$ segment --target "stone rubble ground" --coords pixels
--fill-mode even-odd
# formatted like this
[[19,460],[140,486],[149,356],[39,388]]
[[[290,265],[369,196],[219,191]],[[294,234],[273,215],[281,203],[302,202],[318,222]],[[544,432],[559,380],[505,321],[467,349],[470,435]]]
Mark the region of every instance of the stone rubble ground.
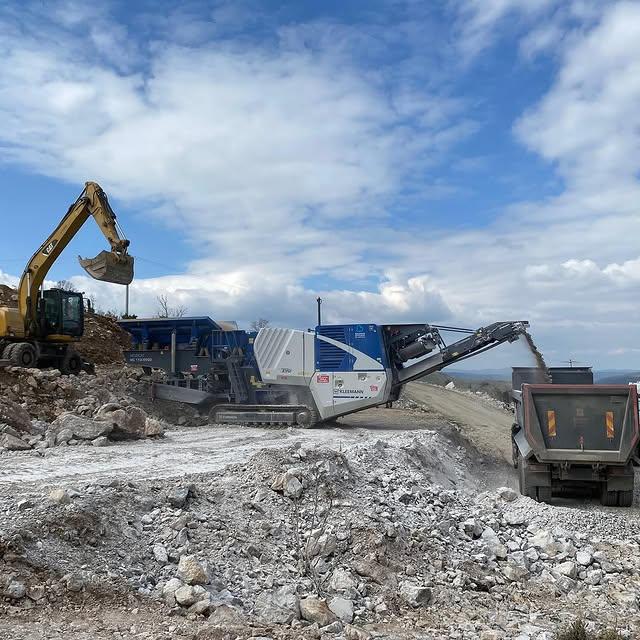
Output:
[[[432,430],[414,430],[383,439],[369,438],[336,451],[324,446],[297,445],[263,450],[244,463],[231,465],[221,472],[191,475],[178,482],[166,480],[129,481],[124,476],[65,487],[31,483],[18,494],[4,487],[0,526],[0,638],[6,625],[50,624],[50,635],[21,636],[84,638],[79,618],[86,609],[134,611],[117,629],[96,621],[92,638],[254,638],[392,639],[429,638],[550,640],[558,626],[583,615],[589,627],[616,626],[624,638],[635,638],[640,628],[640,519],[638,511],[538,504],[507,487],[484,492],[483,478],[470,476],[470,454]],[[101,382],[82,377],[70,382],[45,371],[40,379],[32,372],[7,372],[21,381],[32,376],[43,386],[55,382],[65,401],[54,406],[79,442],[73,426],[78,418],[114,427],[97,438],[111,438],[118,420],[113,414],[137,415],[131,394],[138,383],[135,373],[120,373]],[[32,399],[25,397],[26,408],[3,403],[4,420],[13,419],[13,430],[28,422]],[[33,446],[46,441],[60,415]],[[97,385],[107,393],[91,392],[98,402],[84,400]],[[13,451],[4,455],[34,455]]]
[[[24,369],[11,367],[0,369],[0,451],[32,450],[39,455],[46,455],[46,450],[52,447],[82,445],[105,446],[111,441],[163,436],[164,429],[171,428],[164,418],[173,418],[162,403],[141,402],[149,396],[148,384],[142,380],[142,373],[139,369],[117,366],[97,368],[96,376],[83,372],[78,376],[63,376],[56,370]],[[173,406],[173,413],[184,413],[176,423],[194,422],[197,412],[188,413]]]

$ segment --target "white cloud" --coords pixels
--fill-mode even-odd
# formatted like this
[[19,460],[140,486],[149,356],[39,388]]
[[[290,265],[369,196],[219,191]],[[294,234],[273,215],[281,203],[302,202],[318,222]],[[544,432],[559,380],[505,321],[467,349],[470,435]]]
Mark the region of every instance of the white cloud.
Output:
[[528,21],[556,4],[558,0],[453,0],[453,4],[457,7],[459,24],[458,46],[464,58],[470,60],[492,45],[498,38],[502,25],[509,20],[513,22],[523,18]]
[[520,45],[520,49],[525,58],[531,59],[542,53],[556,50],[565,36],[566,32],[562,25],[555,20],[552,20],[529,31],[522,40]]
[[[336,55],[313,52],[288,40],[284,49],[255,45],[235,46],[225,40],[188,48],[169,44],[154,47],[147,74],[117,71],[37,33],[6,38],[0,46],[0,138],[6,149],[5,161],[18,162],[44,174],[62,178],[74,184],[88,177],[99,181],[108,192],[129,200],[133,206],[150,201],[156,204],[145,214],[174,229],[185,230],[202,255],[215,256],[193,260],[189,275],[174,283],[171,278],[137,283],[141,290],[168,288],[191,289],[192,307],[199,307],[204,295],[193,291],[216,291],[216,306],[247,298],[255,309],[266,291],[275,297],[298,290],[301,279],[325,273],[346,281],[379,276],[384,284],[384,263],[373,268],[363,255],[385,245],[386,215],[381,205],[401,186],[409,166],[412,172],[435,161],[473,128],[468,117],[450,123],[450,115],[460,111],[460,101],[405,90],[392,102],[376,82],[370,82],[344,58],[337,64]],[[373,308],[375,300],[393,309],[390,300],[400,301],[421,296],[407,278],[399,292],[357,293],[360,306]],[[103,32],[104,43],[121,37],[122,29]],[[346,291],[343,310],[355,302]],[[433,185],[433,194],[442,193],[442,185]]]
[[[371,69],[363,70],[331,48],[331,37],[317,37],[313,50],[304,47],[289,28],[285,47],[220,42],[186,47],[157,44],[149,56],[146,72],[114,71],[113,59],[101,64],[47,38],[10,35],[0,40],[0,138],[6,160],[76,184],[87,178],[98,179],[110,194],[154,206],[143,213],[173,230],[189,229],[195,257],[186,274],[135,281],[131,299],[137,313],[153,313],[156,295],[165,292],[192,312],[245,322],[261,315],[283,325],[308,326],[315,321],[315,295],[323,296],[326,321],[451,321],[473,326],[508,319],[532,319],[539,342],[557,357],[596,357],[609,349],[627,353],[640,339],[635,321],[640,263],[636,229],[639,218],[640,123],[638,119],[640,18],[635,3],[601,5],[599,19],[585,9],[588,3],[572,2],[571,47],[550,38],[538,48],[553,47],[559,69],[549,92],[515,124],[516,139],[557,167],[565,189],[560,195],[539,202],[515,203],[485,228],[438,230],[430,221],[390,217],[387,204],[409,201],[412,194],[398,193],[408,183],[423,203],[448,193],[449,185],[423,178],[425,170],[447,157],[447,150],[477,126],[467,115],[468,104],[440,93],[396,87],[390,97]],[[483,51],[512,16],[530,30],[546,25],[554,3],[495,1],[467,3],[468,53]],[[123,309],[123,290],[78,277],[73,282],[88,293],[97,295],[102,307]],[[340,284],[312,287],[307,282],[333,281]]]
[[[333,265],[337,270],[356,261],[364,240],[352,224],[358,217],[377,215],[382,200],[399,186],[409,160],[416,160],[417,152],[439,154],[469,131],[467,122],[447,124],[446,111],[455,107],[440,98],[415,100],[411,115],[417,117],[417,125],[401,119],[380,90],[364,81],[356,71],[302,50],[283,53],[257,47],[239,50],[224,44],[189,49],[168,45],[152,57],[149,75],[122,74],[67,55],[64,49],[20,39],[4,41],[0,74],[0,136],[7,148],[7,159],[25,164],[43,173],[77,183],[80,175],[99,180],[107,190],[136,203],[148,198],[159,203],[154,212],[158,219],[175,227],[189,229],[193,240],[206,246],[208,253],[218,256],[208,267],[216,272],[241,262],[270,268],[286,254],[296,257],[299,277]],[[328,219],[348,220],[341,237],[326,229]],[[264,243],[266,227],[277,231]]]
[[637,106],[640,96],[640,7],[637,3],[621,2],[611,7],[597,26],[565,52],[562,68],[551,90],[535,108],[517,123],[516,132],[527,146],[547,159],[557,163],[562,175],[568,180],[570,188],[590,195],[594,204],[599,207],[610,198],[612,191],[621,188],[627,191],[637,189],[637,174],[640,169],[640,115]]
[[[312,291],[286,280],[277,281],[269,274],[255,276],[255,280],[250,286],[241,280],[235,283],[230,280],[221,281],[201,276],[183,275],[137,280],[130,287],[131,310],[140,316],[153,315],[158,311],[157,296],[162,293],[167,295],[172,306],[185,305],[190,315],[214,315],[218,320],[235,318],[243,327],[258,316],[269,318],[274,325],[300,327],[314,325],[316,314],[316,298],[319,294],[324,301],[323,316],[325,322],[359,322],[373,318],[382,323],[423,320],[428,317],[431,322],[446,320],[451,314],[438,289],[427,276],[404,278],[400,274],[387,273],[375,292],[342,290]],[[121,313],[124,308],[124,287],[97,282],[85,276],[74,276],[69,279],[76,288],[95,300],[100,310]],[[0,271],[0,282],[15,286],[18,279]],[[51,281],[46,286],[56,286]]]
[[4,284],[13,287],[17,287],[19,281],[18,277],[6,273],[0,269],[0,284]]

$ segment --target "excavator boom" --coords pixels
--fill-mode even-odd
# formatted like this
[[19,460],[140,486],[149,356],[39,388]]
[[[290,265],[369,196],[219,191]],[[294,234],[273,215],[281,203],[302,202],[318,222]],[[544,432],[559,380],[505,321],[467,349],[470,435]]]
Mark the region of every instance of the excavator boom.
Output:
[[87,182],[83,191],[56,228],[32,257],[23,273],[18,290],[18,301],[19,311],[24,320],[27,334],[38,334],[37,309],[38,294],[48,272],[59,256],[91,215],[110,244],[110,251],[103,251],[96,258],[90,259],[79,258],[80,263],[90,276],[98,280],[119,284],[128,284],[133,280],[134,260],[128,253],[129,242],[118,233],[116,218],[105,193],[96,182]]

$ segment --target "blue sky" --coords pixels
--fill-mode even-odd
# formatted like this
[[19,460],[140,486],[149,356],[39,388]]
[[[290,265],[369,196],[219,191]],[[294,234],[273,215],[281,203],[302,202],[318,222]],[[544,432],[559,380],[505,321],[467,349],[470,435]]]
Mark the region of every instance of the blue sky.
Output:
[[[633,231],[638,223],[640,152],[640,8],[638,3],[582,0],[472,0],[344,2],[187,2],[90,3],[71,1],[5,3],[0,10],[0,204],[7,232],[0,236],[0,280],[14,282],[26,260],[79,193],[85,180],[97,180],[106,190],[138,258],[132,301],[139,314],[153,313],[160,292],[195,312],[247,322],[259,316],[290,327],[312,324],[315,296],[323,295],[327,321],[438,322],[477,326],[504,319],[530,319],[537,340],[553,362],[574,358],[607,367],[638,367],[640,331],[635,322],[640,280],[640,246]],[[70,279],[107,309],[122,308],[122,290],[83,277],[74,257],[94,255],[105,246],[98,230],[88,222],[49,276]],[[506,349],[491,362],[508,364],[515,355]]]

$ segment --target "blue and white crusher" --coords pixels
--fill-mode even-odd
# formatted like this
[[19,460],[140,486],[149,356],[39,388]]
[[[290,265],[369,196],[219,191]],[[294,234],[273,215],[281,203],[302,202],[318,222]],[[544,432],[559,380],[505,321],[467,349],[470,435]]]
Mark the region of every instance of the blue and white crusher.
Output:
[[[156,398],[199,404],[205,402],[212,404],[211,419],[221,423],[298,425],[308,427],[345,415],[397,400],[403,385],[506,342],[513,342],[526,332],[529,323],[522,321],[500,322],[475,330],[424,324],[376,325],[372,324],[321,325],[312,331],[266,327],[255,334],[228,328],[207,318],[213,328],[191,335],[189,340],[176,340],[174,327],[170,347],[148,340],[125,355],[129,363],[164,369],[168,376],[164,382],[153,384],[153,393]],[[151,334],[169,320],[121,321],[132,334],[136,344],[136,331]],[[464,338],[447,345],[442,336],[444,332],[464,333]]]

